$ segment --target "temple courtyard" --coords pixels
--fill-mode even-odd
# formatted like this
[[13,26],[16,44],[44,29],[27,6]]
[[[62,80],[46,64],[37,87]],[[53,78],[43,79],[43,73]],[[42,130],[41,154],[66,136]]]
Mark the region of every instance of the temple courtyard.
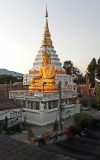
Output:
[[[35,137],[40,138],[42,134],[46,133],[50,133],[55,134],[53,131],[53,124],[52,124],[45,126],[41,127],[37,126],[33,126],[31,127],[33,132],[35,136]],[[26,133],[16,133],[12,135],[10,135],[10,137],[23,142],[28,143],[29,143],[28,138],[28,134]],[[63,121],[63,125],[62,123],[64,129],[64,126],[69,127],[73,122],[72,117],[69,118],[68,118],[64,120]],[[62,139],[66,138],[64,137],[66,136],[62,136]],[[57,132],[60,132],[60,128],[59,131]],[[50,142],[51,144],[51,141]]]

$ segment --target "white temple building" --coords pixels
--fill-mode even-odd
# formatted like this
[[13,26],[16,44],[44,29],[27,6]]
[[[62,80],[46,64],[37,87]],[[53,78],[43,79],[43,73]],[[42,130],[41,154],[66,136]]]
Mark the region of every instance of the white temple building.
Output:
[[46,22],[44,30],[43,38],[40,49],[39,50],[32,67],[29,71],[29,74],[25,74],[23,77],[23,85],[29,85],[31,80],[35,77],[39,75],[39,71],[42,64],[42,56],[45,49],[50,58],[50,64],[54,65],[55,71],[55,75],[54,79],[57,90],[53,91],[53,92],[49,90],[45,92],[45,85],[43,85],[43,89],[41,90],[37,90],[33,89],[33,91],[29,89],[30,90],[22,90],[10,91],[9,94],[9,98],[12,99],[20,101],[20,103],[23,109],[23,117],[26,116],[27,118],[27,122],[33,124],[40,126],[48,125],[49,124],[54,122],[57,117],[58,121],[60,117],[60,111],[61,107],[63,107],[62,116],[62,118],[66,118],[80,112],[80,104],[78,103],[77,92],[77,86],[73,81],[72,77],[69,75],[67,75],[61,63],[59,58],[54,49],[49,30],[48,23],[48,13],[46,8],[46,13],[45,18],[46,16]]

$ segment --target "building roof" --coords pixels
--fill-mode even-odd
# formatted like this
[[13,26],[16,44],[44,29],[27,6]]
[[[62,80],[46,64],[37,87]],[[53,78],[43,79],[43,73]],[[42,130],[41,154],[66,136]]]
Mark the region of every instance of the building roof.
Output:
[[65,140],[51,144],[43,145],[40,147],[33,145],[28,144],[14,139],[5,135],[0,135],[0,160],[100,160],[100,126],[93,124],[84,130],[83,136],[77,136],[68,138]]
[[19,141],[4,135],[0,135],[0,160],[75,160],[72,158],[70,158],[67,156],[62,155],[58,153],[54,153],[53,151],[47,151],[41,148],[22,142]]
[[11,103],[14,101],[11,102],[10,100],[1,100],[0,103],[0,111],[5,110],[14,109],[18,108],[16,104],[15,103]]
[[44,146],[44,148],[43,149],[47,151],[56,153],[57,154],[62,154],[62,155],[71,157],[77,160],[98,160],[96,159],[100,160],[100,126],[92,125],[87,128],[85,128],[84,132],[81,133],[84,134],[80,137],[81,136],[77,135],[74,137],[66,138],[68,139],[58,142],[56,142],[56,143]]

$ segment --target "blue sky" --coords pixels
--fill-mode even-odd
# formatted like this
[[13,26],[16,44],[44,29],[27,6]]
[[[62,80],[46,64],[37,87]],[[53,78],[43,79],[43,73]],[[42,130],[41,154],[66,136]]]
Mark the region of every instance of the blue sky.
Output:
[[66,60],[71,60],[75,66],[76,66],[80,69],[82,73],[85,73],[87,66],[94,56],[97,60],[100,56],[100,0],[0,0],[0,61],[0,68],[5,68],[9,70],[13,70],[17,72],[28,73],[28,70],[31,69],[35,58],[41,45],[41,42],[43,35],[45,20],[45,16],[44,18],[46,5],[47,4],[49,16],[48,20],[50,32],[54,47],[62,63]]

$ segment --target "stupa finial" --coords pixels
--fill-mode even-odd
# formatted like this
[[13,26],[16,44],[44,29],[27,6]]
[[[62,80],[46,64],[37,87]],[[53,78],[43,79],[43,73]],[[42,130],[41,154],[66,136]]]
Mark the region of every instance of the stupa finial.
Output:
[[46,14],[45,12],[46,21],[44,29],[43,39],[41,43],[43,47],[44,46],[52,46],[52,42],[51,37],[49,30],[48,23],[48,18],[47,20],[48,16],[47,5],[46,7]]
[[46,10],[45,17],[48,17],[47,5],[46,6]]

